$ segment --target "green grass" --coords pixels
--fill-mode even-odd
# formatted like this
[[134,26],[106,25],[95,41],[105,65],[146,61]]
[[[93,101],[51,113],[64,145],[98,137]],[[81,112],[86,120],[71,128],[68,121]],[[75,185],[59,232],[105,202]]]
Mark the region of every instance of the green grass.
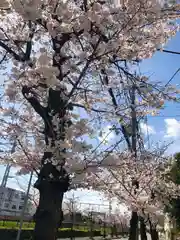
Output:
[[[0,221],[0,228],[6,229],[4,228],[10,229],[14,229],[19,228],[19,222],[9,221]],[[28,222],[24,222],[23,224],[23,228],[33,229],[35,225],[33,224],[35,223]]]

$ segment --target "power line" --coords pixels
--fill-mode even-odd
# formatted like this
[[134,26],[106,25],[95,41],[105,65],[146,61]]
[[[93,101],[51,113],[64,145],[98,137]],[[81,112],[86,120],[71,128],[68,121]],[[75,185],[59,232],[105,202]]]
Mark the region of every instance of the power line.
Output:
[[157,51],[168,53],[178,55],[180,55],[180,52],[173,51],[169,50],[161,49],[157,49]]
[[165,87],[167,87],[177,74],[180,70],[180,68],[178,68],[171,78],[169,80],[165,85]]
[[153,117],[165,118],[169,118],[180,117],[180,115],[176,114],[178,115],[159,115],[153,116],[149,115],[146,117],[150,118],[149,117],[155,118]]

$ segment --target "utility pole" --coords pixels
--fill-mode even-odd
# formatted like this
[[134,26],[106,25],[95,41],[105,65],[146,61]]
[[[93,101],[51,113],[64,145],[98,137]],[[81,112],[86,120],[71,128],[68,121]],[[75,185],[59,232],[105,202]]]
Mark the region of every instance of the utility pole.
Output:
[[[131,150],[133,154],[135,161],[138,159],[136,159],[137,157],[137,119],[135,102],[136,92],[136,86],[133,84],[132,88],[130,90],[131,108],[131,125],[132,133],[131,131],[132,141]],[[130,222],[130,229],[129,240],[138,240],[139,236],[138,221],[138,216],[137,212],[133,211],[132,210],[132,214]],[[132,182],[132,186],[136,186],[135,187],[137,190],[139,186],[138,186],[139,184],[136,179],[133,179]]]
[[109,224],[110,234],[112,237],[113,233],[113,229],[112,216],[111,218],[112,212],[112,200],[109,194],[109,222],[108,220]]
[[29,195],[32,179],[33,175],[33,171],[32,170],[30,176],[27,190],[26,195],[24,201],[23,207],[20,218],[20,227],[19,227],[17,235],[16,240],[20,240],[20,237],[22,229],[24,218],[25,213],[29,197]]
[[75,214],[77,214],[73,211],[76,210],[74,208],[75,202],[74,204],[75,198],[74,194],[73,192],[72,198],[70,200],[70,207],[71,211],[70,209],[71,213],[71,235],[70,239],[73,240],[75,238],[74,235],[74,230],[75,218]]
[[135,98],[135,93],[136,89],[134,85],[133,84],[132,89],[130,94],[131,96],[131,118],[132,134],[132,151],[135,158],[136,161],[137,153],[137,118],[136,113]]
[[1,183],[1,187],[6,187],[9,176],[11,165],[9,162],[6,166],[6,167],[3,178]]
[[[9,162],[6,167],[5,171],[1,184],[2,187],[6,187],[9,176],[11,165]],[[17,144],[15,139],[11,150],[11,154],[12,154],[16,151],[15,150]]]
[[[10,178],[9,174],[10,174],[11,165],[9,162],[6,166],[6,167],[3,178],[1,183],[1,187],[5,188],[7,184],[9,178]],[[12,155],[15,151],[16,146],[17,144],[15,139],[14,141],[10,152]],[[2,206],[4,205],[4,200],[5,200],[3,196],[2,197],[1,201],[2,203],[1,207]],[[0,208],[0,211],[2,211],[2,208]]]

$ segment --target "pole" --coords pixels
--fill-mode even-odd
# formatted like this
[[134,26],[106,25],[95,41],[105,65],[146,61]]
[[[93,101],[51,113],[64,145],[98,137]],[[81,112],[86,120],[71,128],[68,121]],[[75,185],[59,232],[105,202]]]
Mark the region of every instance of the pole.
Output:
[[90,239],[93,239],[93,213],[91,209],[90,216]]
[[[135,101],[136,87],[133,83],[132,89],[130,89],[131,107],[131,118],[132,136],[132,148],[131,150],[133,154],[135,161],[137,160],[137,121],[136,110]],[[133,211],[132,214],[130,222],[130,229],[129,240],[138,240],[139,236],[138,227],[138,216],[137,212]],[[139,188],[139,184],[136,179],[133,179],[131,184],[135,186],[135,191]]]
[[[5,188],[7,184],[8,178],[10,178],[9,176],[11,165],[12,164],[8,163],[5,170],[3,178],[1,183],[1,187]],[[14,142],[12,146],[10,153],[11,152],[12,155],[15,151],[16,146],[17,144],[15,139]],[[3,196],[2,195],[1,203],[2,201],[2,205],[0,206],[3,206],[4,202],[4,200],[5,200]],[[0,211],[2,211],[2,207],[0,209]]]
[[27,190],[26,195],[24,201],[23,209],[22,210],[20,220],[20,227],[19,227],[17,235],[16,240],[20,240],[21,230],[22,232],[23,221],[24,215],[26,210],[27,204],[29,197],[29,193],[31,185],[33,173],[33,172],[32,170],[30,176]]
[[103,238],[106,239],[106,221],[105,223],[106,219],[106,216],[104,212],[104,217],[103,230]]
[[[9,162],[6,167],[5,171],[1,184],[2,187],[6,187],[6,186],[9,176],[11,165]],[[11,152],[12,155],[15,151],[16,145],[17,145],[16,140],[15,140],[12,147]]]
[[136,144],[137,140],[137,118],[136,114],[135,99],[135,86],[132,86],[131,97],[131,113],[132,129],[132,150],[134,154],[135,159],[136,161],[137,153],[137,148]]
[[71,207],[71,234],[70,239],[73,240],[74,238],[74,193],[73,196],[71,200],[70,199]]
[[113,225],[111,216],[112,212],[112,201],[110,195],[109,197],[109,230],[110,228],[109,236],[110,234],[112,238],[113,236]]

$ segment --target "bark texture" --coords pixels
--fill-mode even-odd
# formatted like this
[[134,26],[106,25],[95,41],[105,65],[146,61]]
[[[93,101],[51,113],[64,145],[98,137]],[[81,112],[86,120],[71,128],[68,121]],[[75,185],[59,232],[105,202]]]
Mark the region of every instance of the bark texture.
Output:
[[[62,203],[64,193],[68,190],[69,184],[69,176],[64,168],[66,148],[61,147],[60,143],[64,141],[66,137],[65,134],[68,127],[72,124],[71,120],[67,118],[67,112],[72,109],[72,104],[68,101],[76,88],[75,85],[71,92],[67,97],[67,92],[65,88],[62,84],[64,77],[62,70],[62,64],[69,58],[61,54],[61,51],[65,43],[69,41],[71,37],[71,34],[62,34],[61,38],[56,37],[52,37],[52,47],[54,52],[52,65],[58,69],[59,71],[57,78],[60,84],[54,88],[49,87],[44,83],[30,87],[25,85],[22,89],[22,93],[25,99],[29,102],[36,112],[36,113],[40,115],[44,124],[44,137],[46,148],[44,155],[41,161],[41,166],[38,178],[35,184],[35,188],[39,189],[40,197],[39,204],[35,215],[34,216],[35,223],[34,240],[55,240],[57,235],[57,231],[63,220]],[[47,108],[41,105],[36,92],[38,87],[44,88],[44,93],[48,91],[47,98]],[[82,32],[77,33],[81,34]]]
[[137,212],[132,212],[132,214],[130,222],[130,229],[129,236],[129,240],[137,240],[138,238],[138,216]]
[[45,183],[41,190],[40,191],[40,198],[39,205],[36,212],[35,219],[36,224],[35,226],[34,235],[34,239],[37,240],[48,240],[52,239],[52,240],[56,239],[57,232],[58,226],[61,221],[61,214],[62,209],[61,209],[63,197],[63,192],[59,192],[59,189],[55,187],[50,183]]
[[44,122],[44,135],[46,147],[47,150],[44,153],[44,155],[41,161],[41,167],[39,175],[37,180],[34,186],[39,190],[40,196],[39,204],[35,216],[34,214],[35,225],[34,236],[34,240],[55,240],[57,236],[57,230],[60,225],[62,221],[62,205],[63,197],[64,193],[68,190],[69,184],[69,176],[64,168],[65,161],[65,157],[66,149],[61,148],[58,143],[65,140],[65,129],[72,123],[65,118],[68,105],[62,100],[61,96],[62,90],[57,90],[49,89],[48,100],[48,106],[44,107],[40,104],[33,89],[26,86],[23,86],[22,92],[24,96],[32,106],[35,110],[42,118]]
[[140,221],[140,234],[141,240],[147,240],[146,227],[146,225],[143,218],[141,216]]
[[153,223],[149,220],[150,233],[151,237],[152,240],[158,240],[159,238],[158,232],[156,228],[157,227],[153,225],[155,224],[151,224]]

